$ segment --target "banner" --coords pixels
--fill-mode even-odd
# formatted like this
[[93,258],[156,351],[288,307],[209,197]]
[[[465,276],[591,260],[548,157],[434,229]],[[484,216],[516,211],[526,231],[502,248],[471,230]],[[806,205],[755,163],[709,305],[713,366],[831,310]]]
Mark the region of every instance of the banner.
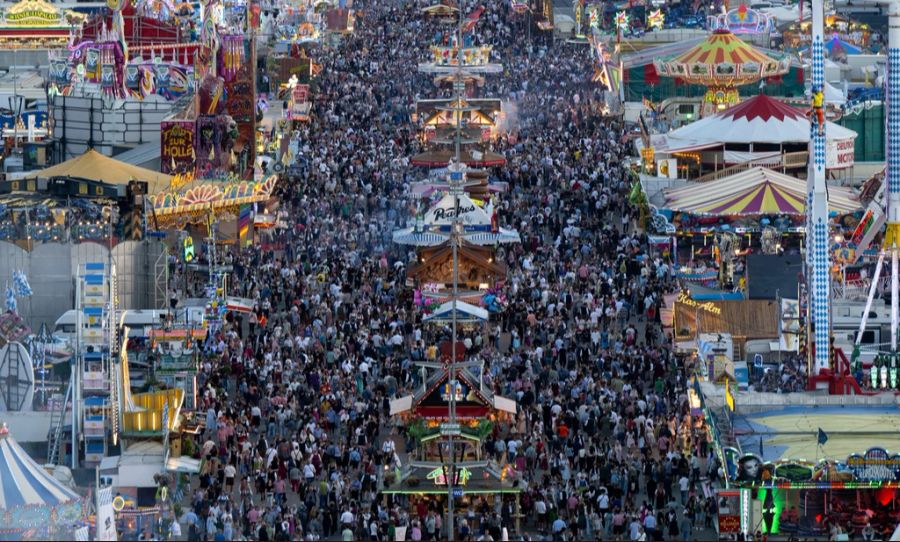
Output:
[[85,59],[85,79],[89,82],[98,82],[100,77],[100,53],[99,49],[93,48],[88,48]]
[[96,540],[101,541],[117,541],[117,536],[114,511],[113,506],[113,487],[108,487],[99,490],[97,494],[97,518],[96,523],[97,533]]
[[849,138],[851,139],[833,140],[826,141],[826,169],[842,169],[854,166],[855,152],[855,138]]
[[182,172],[193,167],[195,160],[195,140],[194,123],[190,121],[162,121],[161,126],[161,168],[164,173]]

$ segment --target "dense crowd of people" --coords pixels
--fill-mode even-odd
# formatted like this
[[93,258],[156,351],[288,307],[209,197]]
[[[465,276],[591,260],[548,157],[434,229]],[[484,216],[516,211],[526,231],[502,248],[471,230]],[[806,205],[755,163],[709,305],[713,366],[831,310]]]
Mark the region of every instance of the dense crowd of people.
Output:
[[[301,151],[278,195],[288,227],[266,244],[221,256],[235,269],[230,294],[250,298],[256,305],[250,315],[228,314],[223,329],[206,340],[198,409],[205,414],[205,430],[196,443],[206,460],[186,506],[182,527],[192,540],[392,540],[399,527],[409,540],[446,538],[444,507],[417,502],[415,496],[384,497],[385,473],[402,464],[415,441],[389,413],[389,401],[411,393],[422,380],[415,363],[447,330],[423,323],[405,281],[410,249],[391,244],[391,231],[405,225],[415,204],[407,187],[429,174],[408,162],[424,145],[412,116],[416,99],[449,95],[416,69],[441,26],[415,9],[426,4],[371,0],[359,3],[355,30],[334,47],[320,47],[314,54],[323,68],[313,87],[315,103],[311,121],[300,128]],[[519,32],[523,21],[504,1],[490,0],[475,31],[480,41],[491,45],[504,73],[488,77],[478,95],[501,98],[514,113],[493,148],[508,161],[490,174],[510,187],[500,198],[501,225],[518,230],[523,241],[497,252],[510,271],[501,289],[506,308],[492,318],[486,341],[479,332],[466,335],[469,356],[484,360],[484,385],[518,403],[515,419],[494,426],[484,443],[486,456],[514,466],[521,507],[521,530],[516,533],[510,501],[499,498],[472,503],[455,522],[457,539],[499,540],[505,528],[512,537],[627,540],[692,539],[714,519],[717,504],[709,485],[721,475],[701,420],[691,416],[687,400],[688,374],[676,361],[660,325],[661,297],[676,287],[669,261],[651,254],[628,197],[632,181],[626,162],[631,149],[620,117],[603,116],[606,95],[591,81],[589,50],[538,34],[527,42]]]

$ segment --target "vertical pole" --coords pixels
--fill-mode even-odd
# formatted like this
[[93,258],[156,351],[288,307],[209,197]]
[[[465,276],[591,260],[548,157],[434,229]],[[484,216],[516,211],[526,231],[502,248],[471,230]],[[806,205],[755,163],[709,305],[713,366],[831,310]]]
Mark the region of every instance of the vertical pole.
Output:
[[897,348],[897,339],[898,321],[898,307],[900,307],[900,299],[898,299],[898,285],[900,285],[898,274],[898,255],[900,255],[895,247],[891,251],[891,263],[892,267],[891,284],[891,293],[892,297],[891,302],[891,352],[896,352]]
[[891,284],[892,301],[891,306],[891,351],[896,352],[899,319],[897,294],[898,290],[898,251],[900,251],[900,106],[900,43],[900,2],[893,1],[889,5],[888,56],[886,97],[887,107],[887,118],[886,179],[887,190],[886,194],[887,226],[883,250],[891,252],[892,271]]
[[855,344],[860,345],[874,298],[880,278],[884,261],[885,253],[881,252],[878,259],[872,280],[864,311],[862,317],[858,334],[856,338]]
[[[824,119],[820,126],[816,111],[812,111],[810,118],[809,169],[807,177],[808,200],[806,234],[807,238],[806,273],[811,320],[814,327],[815,352],[810,377],[830,366],[830,257],[828,243],[828,206],[825,173],[825,145],[826,141]],[[812,74],[811,79],[813,94],[824,91],[824,0],[812,0],[811,53]]]

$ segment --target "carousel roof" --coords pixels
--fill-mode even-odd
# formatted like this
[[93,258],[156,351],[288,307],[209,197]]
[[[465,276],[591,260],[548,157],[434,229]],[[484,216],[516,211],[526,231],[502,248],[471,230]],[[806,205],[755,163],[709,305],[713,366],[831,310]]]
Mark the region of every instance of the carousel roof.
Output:
[[[726,143],[808,143],[810,134],[810,122],[805,112],[777,100],[761,94],[747,100],[715,115],[691,123],[667,134],[670,150],[677,150],[682,147],[693,147],[713,142]],[[855,138],[857,133],[834,123],[826,122],[826,136],[828,140],[842,140]]]
[[[665,203],[663,207],[670,210],[699,215],[724,216],[757,215],[800,215],[804,213],[807,196],[806,181],[761,167],[755,167],[711,183],[691,183],[678,188],[664,190]],[[830,211],[840,214],[851,213],[861,209],[862,205],[852,190],[844,187],[828,187]]]
[[787,73],[790,67],[790,57],[773,58],[765,54],[727,30],[719,30],[710,34],[708,38],[686,51],[672,58],[655,61],[657,72],[661,75],[672,77],[679,77],[691,83],[709,86],[723,85],[734,86],[752,83],[764,77],[769,77]]
[[80,500],[80,496],[55,479],[33,460],[9,434],[5,426],[0,431],[0,490],[0,510],[6,511],[21,507],[42,507],[53,508]]

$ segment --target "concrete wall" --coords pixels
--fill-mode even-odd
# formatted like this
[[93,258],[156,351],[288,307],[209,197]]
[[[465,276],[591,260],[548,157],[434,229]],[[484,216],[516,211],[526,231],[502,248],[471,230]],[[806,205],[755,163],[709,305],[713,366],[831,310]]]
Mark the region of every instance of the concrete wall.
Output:
[[[49,243],[36,245],[30,253],[12,243],[0,242],[0,287],[5,287],[4,279],[11,282],[13,270],[22,270],[27,274],[34,294],[29,298],[18,298],[18,312],[35,331],[45,322],[50,328],[61,314],[75,307],[75,279],[80,265],[89,262],[108,262],[110,252],[107,248],[96,243],[65,244]],[[163,248],[159,241],[128,241],[113,247],[113,262],[117,267],[118,289],[121,305],[127,308],[152,308],[155,278],[154,265]]]

